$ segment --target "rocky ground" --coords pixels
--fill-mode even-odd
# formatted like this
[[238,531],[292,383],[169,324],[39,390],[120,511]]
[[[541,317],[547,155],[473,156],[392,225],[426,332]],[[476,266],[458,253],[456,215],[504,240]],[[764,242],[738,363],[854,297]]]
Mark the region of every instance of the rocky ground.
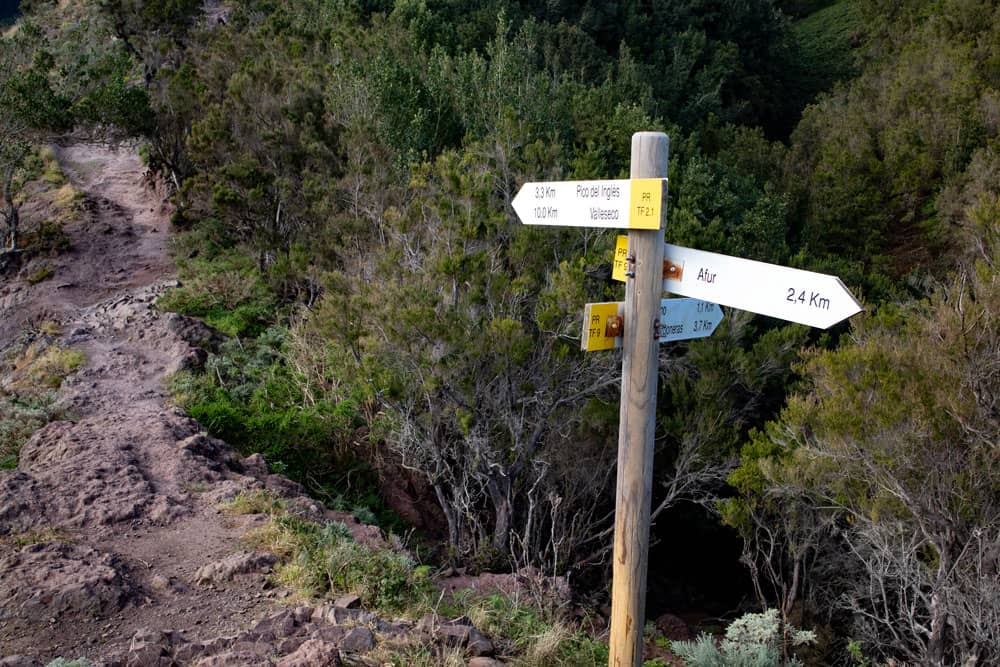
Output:
[[170,405],[163,385],[165,375],[205,358],[201,346],[214,334],[198,322],[156,309],[155,297],[174,283],[167,248],[170,215],[163,196],[132,150],[78,143],[57,148],[58,161],[84,197],[80,218],[65,227],[72,249],[46,261],[54,273],[50,279],[30,285],[31,263],[0,277],[0,350],[43,321],[58,324],[51,342],[84,352],[86,363],[63,383],[58,399],[72,418],[46,425],[22,448],[18,469],[0,473],[0,666],[42,665],[58,657],[84,657],[103,665],[303,665],[380,664],[371,657],[379,645],[405,636],[456,649],[470,665],[496,665],[492,644],[465,620],[428,617],[416,623],[379,618],[346,599],[328,605],[294,606],[288,593],[268,581],[273,556],[246,551],[240,536],[263,517],[224,515],[218,505],[242,490],[267,488],[284,496],[299,513],[314,519],[346,521],[357,539],[375,544],[380,538],[378,530],[314,504],[294,482],[270,473],[260,456],[243,458],[225,443],[206,435],[200,425]]

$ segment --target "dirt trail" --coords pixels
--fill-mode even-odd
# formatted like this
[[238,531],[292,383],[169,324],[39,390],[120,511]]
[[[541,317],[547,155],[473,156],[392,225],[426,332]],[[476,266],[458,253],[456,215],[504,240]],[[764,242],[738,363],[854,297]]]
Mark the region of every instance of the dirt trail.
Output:
[[[287,606],[287,592],[274,588],[266,578],[274,557],[244,552],[239,537],[261,517],[231,517],[218,513],[219,503],[242,489],[267,487],[286,495],[302,514],[315,520],[351,518],[317,507],[291,481],[269,473],[261,457],[242,458],[224,443],[204,434],[200,426],[167,403],[163,376],[203,357],[196,344],[212,334],[200,322],[155,310],[155,298],[174,281],[167,249],[169,210],[132,151],[83,144],[57,148],[59,162],[85,196],[83,217],[66,228],[73,250],[46,262],[56,271],[52,279],[29,286],[30,265],[13,278],[0,278],[0,348],[41,319],[60,323],[58,343],[84,351],[88,362],[64,383],[59,400],[69,408],[74,420],[49,424],[22,448],[18,469],[0,473],[0,665],[40,665],[56,657],[86,657],[100,665],[290,665],[337,664],[368,652],[382,638],[413,630],[405,624],[387,623],[361,611]],[[377,530],[353,523],[352,533],[373,540]],[[14,538],[41,535],[49,539],[22,547]]]

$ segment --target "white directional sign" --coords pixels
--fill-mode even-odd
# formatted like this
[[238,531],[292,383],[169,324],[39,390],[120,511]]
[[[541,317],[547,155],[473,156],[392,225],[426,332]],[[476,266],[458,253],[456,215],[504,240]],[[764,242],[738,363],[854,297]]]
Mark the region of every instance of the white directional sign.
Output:
[[532,182],[524,184],[512,201],[513,208],[524,224],[610,228],[659,229],[661,222],[662,189],[665,178],[578,181]]
[[[660,343],[707,337],[712,334],[725,315],[717,304],[689,298],[669,298],[661,300],[657,322],[657,338]],[[622,345],[624,302],[586,303],[584,314],[581,349],[588,352],[620,348]]]
[[716,304],[692,298],[661,299],[657,337],[660,343],[706,337],[711,335],[722,320],[724,316],[722,309]]
[[798,269],[665,244],[663,291],[704,300],[785,320],[825,329],[861,311],[862,307],[837,277]]

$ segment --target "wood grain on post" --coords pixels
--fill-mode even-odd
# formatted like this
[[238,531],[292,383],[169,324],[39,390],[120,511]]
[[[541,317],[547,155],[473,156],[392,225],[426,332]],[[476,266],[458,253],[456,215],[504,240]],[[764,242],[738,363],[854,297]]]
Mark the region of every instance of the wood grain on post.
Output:
[[[658,342],[654,328],[662,292],[663,276],[664,221],[667,213],[667,188],[664,187],[659,230],[629,230],[629,254],[635,258],[634,277],[627,280],[624,313],[623,358],[613,562],[612,602],[609,667],[641,667],[647,574],[655,414],[658,373]],[[667,177],[669,140],[665,133],[643,132],[632,135],[631,178]]]

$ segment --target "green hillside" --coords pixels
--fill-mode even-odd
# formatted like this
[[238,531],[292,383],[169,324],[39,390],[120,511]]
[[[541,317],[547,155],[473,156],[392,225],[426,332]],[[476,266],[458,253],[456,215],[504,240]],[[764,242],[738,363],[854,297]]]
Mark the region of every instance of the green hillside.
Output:
[[[986,0],[777,3],[770,0],[586,3],[497,0],[246,0],[205,21],[198,2],[106,1],[80,4],[118,36],[121,50],[92,68],[95,45],[68,37],[47,21],[48,3],[32,3],[33,19],[50,37],[37,57],[0,69],[0,102],[22,115],[22,126],[0,127],[4,151],[23,125],[54,132],[65,118],[36,118],[24,104],[25,80],[46,81],[60,111],[121,126],[142,137],[150,166],[175,185],[176,255],[182,283],[160,305],[201,318],[228,336],[202,369],[172,379],[177,402],[215,434],[287,471],[321,498],[376,515],[389,529],[406,530],[400,508],[381,493],[392,484],[418,509],[428,561],[478,572],[530,567],[569,578],[596,605],[607,601],[621,353],[584,354],[578,350],[583,304],[623,299],[623,288],[609,278],[616,231],[521,226],[509,204],[523,182],[627,177],[631,134],[654,129],[671,135],[668,237],[670,243],[837,275],[866,304],[866,312],[825,332],[732,310],[712,337],[662,347],[653,494],[654,539],[693,552],[691,572],[651,571],[648,617],[670,610],[727,613],[776,609],[784,627],[817,628],[819,640],[799,654],[812,664],[1000,664],[996,571],[1000,564],[997,374],[1000,239],[1000,8]],[[733,593],[691,594],[689,581],[731,579]],[[722,572],[698,567],[719,544],[726,555]],[[110,84],[84,91],[71,70]],[[790,660],[792,648],[774,644],[775,660]],[[677,532],[693,522],[705,542]]]

